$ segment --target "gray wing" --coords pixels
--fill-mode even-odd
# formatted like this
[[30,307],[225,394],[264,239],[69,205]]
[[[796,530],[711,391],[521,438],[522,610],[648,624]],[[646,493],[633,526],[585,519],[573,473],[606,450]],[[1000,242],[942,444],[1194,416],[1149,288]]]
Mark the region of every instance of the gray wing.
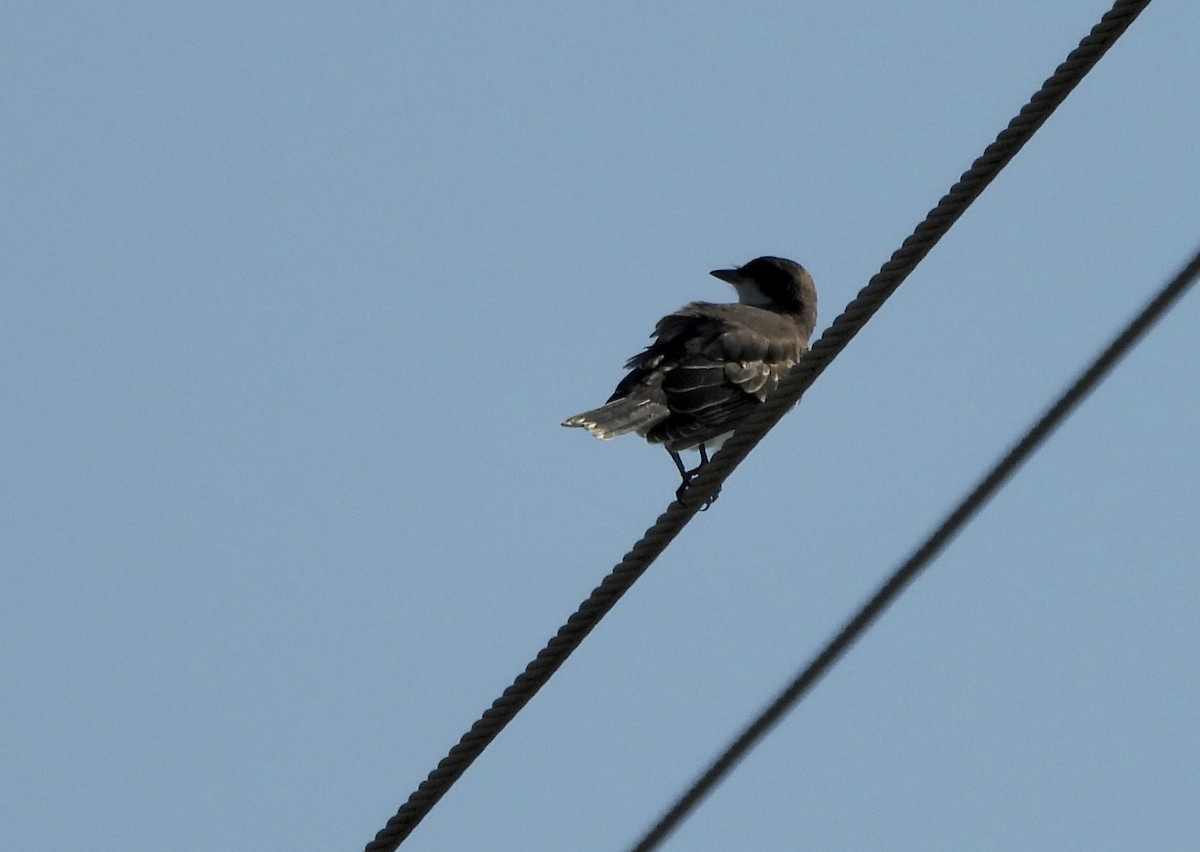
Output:
[[685,449],[731,431],[741,419],[763,402],[805,351],[806,343],[795,323],[788,318],[750,306],[695,303],[659,322],[657,342],[630,362],[635,374],[642,371],[657,373],[657,389],[672,415],[655,426],[646,437],[664,443],[671,449]]

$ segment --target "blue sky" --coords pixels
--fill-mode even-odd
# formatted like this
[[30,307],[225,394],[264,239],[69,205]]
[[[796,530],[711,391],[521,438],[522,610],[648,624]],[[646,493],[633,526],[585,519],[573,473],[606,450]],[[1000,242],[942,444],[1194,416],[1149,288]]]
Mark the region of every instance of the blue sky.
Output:
[[[1104,3],[634,4],[123,4],[6,3],[3,18],[0,376],[4,594],[0,596],[0,816],[6,848],[188,850],[360,848],[671,500],[677,479],[667,455],[632,438],[603,444],[558,422],[604,399],[659,317],[691,300],[732,298],[706,271],[770,253],[802,261],[818,282],[823,329],[1100,16]],[[697,518],[413,834],[405,850],[625,848],[814,651],[1085,363],[1200,244],[1195,3],[1161,0],[1150,7],[791,413],[731,477],[717,506]],[[1184,300],[875,628],[664,847],[682,850],[1187,849],[1200,832],[1200,677],[1197,673],[1200,299]]]

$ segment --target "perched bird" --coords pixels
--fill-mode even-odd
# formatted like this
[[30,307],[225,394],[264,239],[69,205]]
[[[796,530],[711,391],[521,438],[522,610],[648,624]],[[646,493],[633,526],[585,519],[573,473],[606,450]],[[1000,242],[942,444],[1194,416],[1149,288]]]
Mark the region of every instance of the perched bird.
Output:
[[[711,274],[736,288],[738,304],[691,303],[657,322],[653,343],[626,362],[627,373],[604,406],[568,418],[561,425],[584,428],[594,436],[606,440],[632,431],[666,448],[684,480],[675,494],[681,500],[693,476],[708,462],[708,451],[717,449],[741,420],[759,406],[806,350],[816,322],[817,299],[813,279],[801,265],[786,259],[766,255],[735,269],[715,269]],[[678,454],[685,450],[699,450],[701,464],[689,471]]]

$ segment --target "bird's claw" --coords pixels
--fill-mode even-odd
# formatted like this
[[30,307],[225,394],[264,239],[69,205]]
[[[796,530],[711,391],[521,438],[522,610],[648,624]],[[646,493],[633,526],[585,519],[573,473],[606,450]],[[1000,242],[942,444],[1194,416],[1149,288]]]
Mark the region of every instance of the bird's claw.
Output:
[[[693,470],[689,475],[676,490],[676,499],[681,503],[686,503],[686,496],[690,486],[691,480],[695,473]],[[700,507],[699,511],[707,511],[710,506],[716,501],[720,493],[720,487],[705,500]]]
[[[688,470],[677,452],[668,450],[680,474],[682,482],[676,491],[676,498],[678,502],[685,503],[685,496],[694,477],[710,462],[705,445],[701,443],[698,447],[701,460],[700,464],[692,470]],[[699,511],[706,511],[718,497],[720,492],[720,486],[704,501]]]

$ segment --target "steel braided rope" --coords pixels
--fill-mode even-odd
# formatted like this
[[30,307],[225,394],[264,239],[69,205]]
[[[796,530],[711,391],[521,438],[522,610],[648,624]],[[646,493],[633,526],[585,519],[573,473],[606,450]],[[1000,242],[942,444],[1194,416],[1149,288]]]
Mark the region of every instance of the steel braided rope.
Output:
[[977,197],[1047,119],[1151,0],[1119,0],[965,173],[805,355],[762,407],[742,425],[690,484],[687,503],[673,501],[508,688],[490,706],[366,846],[364,852],[393,852],[479,755],[546,682],[661,553],[774,424],[788,411]]
[[955,507],[929,537],[889,577],[874,594],[760,715],[746,728],[639,841],[632,852],[652,852],[760,740],[789,712],[919,575],[1005,483],[1168,310],[1174,306],[1200,275],[1200,250],[1174,278],[1164,286],[1006,454]]

